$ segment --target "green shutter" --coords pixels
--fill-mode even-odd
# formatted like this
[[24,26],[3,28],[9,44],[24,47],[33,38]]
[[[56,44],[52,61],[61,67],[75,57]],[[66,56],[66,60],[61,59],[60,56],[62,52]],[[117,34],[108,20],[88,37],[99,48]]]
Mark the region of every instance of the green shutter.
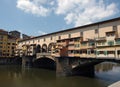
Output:
[[114,41],[109,41],[108,44],[109,46],[113,46],[114,45]]
[[98,55],[101,53],[99,51],[95,51],[97,56]]
[[107,51],[104,51],[104,55],[107,55]]

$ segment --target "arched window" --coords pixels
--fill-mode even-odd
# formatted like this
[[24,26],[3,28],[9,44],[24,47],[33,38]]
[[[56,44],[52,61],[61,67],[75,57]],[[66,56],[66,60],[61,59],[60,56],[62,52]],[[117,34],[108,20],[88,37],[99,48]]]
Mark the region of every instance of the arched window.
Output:
[[42,46],[38,45],[36,47],[36,53],[41,53],[41,47]]
[[47,46],[48,45],[44,44],[42,46],[42,52],[47,52]]

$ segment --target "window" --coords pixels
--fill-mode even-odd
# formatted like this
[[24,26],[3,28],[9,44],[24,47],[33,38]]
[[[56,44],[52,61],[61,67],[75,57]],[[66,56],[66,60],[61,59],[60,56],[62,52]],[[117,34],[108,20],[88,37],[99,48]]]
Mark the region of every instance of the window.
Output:
[[51,41],[53,39],[51,35]]
[[104,54],[104,51],[99,51],[99,54]]
[[108,51],[108,54],[115,54],[115,51]]
[[61,38],[61,36],[59,36],[59,41]]
[[14,49],[14,47],[11,48]]
[[82,46],[86,46],[88,44],[86,42],[82,42],[81,44]]
[[110,34],[107,34],[107,37],[110,37]]
[[3,40],[3,36],[0,36],[0,40]]
[[113,26],[113,31],[117,31],[117,26]]
[[10,45],[10,43],[6,43],[9,45]]
[[15,43],[12,43],[12,45],[15,45]]
[[95,34],[97,34],[98,33],[98,29],[95,29]]
[[71,38],[71,34],[69,34],[69,38]]
[[115,34],[113,33],[111,33],[111,36],[115,36]]
[[46,41],[45,37],[44,40],[45,41]]
[[115,45],[114,44],[114,41],[108,41],[108,45],[111,46]]
[[83,36],[83,32],[79,33],[82,35],[80,36]]
[[96,51],[96,55],[99,55],[101,53],[98,51]]
[[106,51],[104,51],[104,55],[107,55],[109,53]]
[[105,42],[102,42],[102,45],[105,45]]
[[94,46],[96,44],[93,42],[89,42],[89,46]]
[[97,42],[97,45],[101,45],[101,42]]
[[117,53],[120,54],[120,50],[118,50]]
[[73,45],[76,47],[74,48],[77,48],[81,46],[78,44]]
[[120,39],[117,39],[116,41],[116,45],[117,43],[119,46],[120,42]]

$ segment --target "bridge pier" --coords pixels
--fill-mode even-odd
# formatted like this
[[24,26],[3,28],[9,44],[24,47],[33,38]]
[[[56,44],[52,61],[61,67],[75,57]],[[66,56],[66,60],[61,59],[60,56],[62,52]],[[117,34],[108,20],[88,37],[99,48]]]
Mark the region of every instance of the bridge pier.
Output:
[[93,77],[95,73],[93,72],[95,72],[94,67],[95,65],[101,62],[102,61],[92,60],[83,60],[80,58],[74,58],[64,57],[60,57],[55,59],[56,61],[56,75],[59,76],[66,76],[77,75],[81,75],[86,76]]
[[23,56],[22,59],[22,67],[32,67],[33,65],[33,58],[34,60],[35,56]]
[[69,63],[69,58],[65,57],[58,57],[60,58],[55,58],[56,64],[56,75],[59,76],[67,76],[72,75],[72,71],[71,70],[72,68]]

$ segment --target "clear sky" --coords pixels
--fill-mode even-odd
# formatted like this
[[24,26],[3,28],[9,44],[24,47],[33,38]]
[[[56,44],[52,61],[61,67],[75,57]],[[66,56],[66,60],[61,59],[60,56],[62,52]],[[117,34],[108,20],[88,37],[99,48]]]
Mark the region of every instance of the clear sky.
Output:
[[67,29],[74,27],[83,25],[99,21],[106,20],[117,17],[120,17],[120,0],[0,0],[0,29],[4,29],[9,31],[13,30],[17,30],[23,33],[30,35],[35,36],[39,35],[53,32]]

